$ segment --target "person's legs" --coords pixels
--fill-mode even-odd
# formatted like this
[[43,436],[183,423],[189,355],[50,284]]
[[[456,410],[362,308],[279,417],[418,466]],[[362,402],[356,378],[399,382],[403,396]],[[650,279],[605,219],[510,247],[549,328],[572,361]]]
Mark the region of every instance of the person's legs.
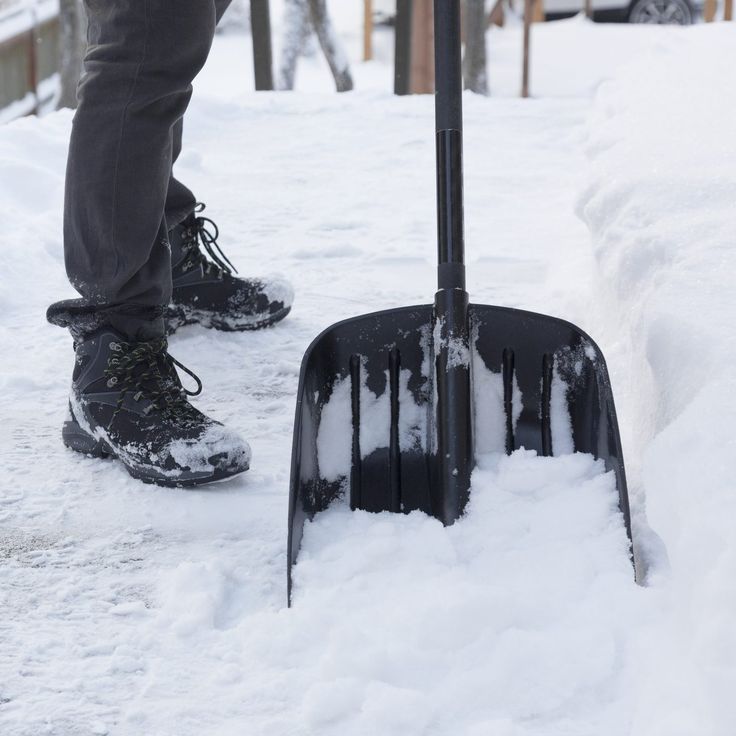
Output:
[[[253,330],[269,326],[281,320],[289,313],[293,300],[293,292],[289,284],[282,279],[272,278],[247,278],[234,275],[234,268],[217,243],[218,229],[213,221],[197,214],[205,207],[198,204],[191,190],[175,178],[172,171],[166,201],[166,219],[169,230],[173,279],[173,289],[171,303],[167,311],[167,325],[169,334],[184,325],[195,324],[222,330]],[[183,124],[180,119],[174,127],[172,166],[181,152]],[[216,21],[221,19],[231,0],[214,0]]]
[[[172,170],[170,174],[165,207],[166,221],[170,230],[179,224],[193,212],[196,205],[196,198],[189,188],[175,178]],[[183,119],[179,119],[173,129],[172,166],[178,158],[182,147],[183,125]],[[216,23],[219,22],[232,0],[214,0]]]
[[215,0],[86,0],[89,23],[89,43],[69,151],[66,188],[64,227],[65,260],[70,281],[83,297],[83,306],[92,316],[103,314],[112,326],[131,337],[163,333],[162,309],[171,298],[171,263],[164,215],[175,144],[172,131],[179,125],[191,95],[191,82],[205,62],[212,41],[216,20]]
[[[48,321],[69,328],[74,338],[75,359],[68,417],[62,428],[62,440],[69,448],[88,455],[118,458],[131,475],[144,481],[171,485],[193,485],[226,478],[249,469],[250,449],[244,440],[191,405],[175,368],[180,365],[168,353],[163,314],[172,294],[172,261],[164,210],[173,157],[173,130],[181,119],[191,96],[191,81],[207,59],[216,23],[215,0],[85,0],[89,18],[89,44],[69,152],[65,201],[64,246],[68,276],[83,297],[49,306]],[[187,369],[199,388],[202,383]]]

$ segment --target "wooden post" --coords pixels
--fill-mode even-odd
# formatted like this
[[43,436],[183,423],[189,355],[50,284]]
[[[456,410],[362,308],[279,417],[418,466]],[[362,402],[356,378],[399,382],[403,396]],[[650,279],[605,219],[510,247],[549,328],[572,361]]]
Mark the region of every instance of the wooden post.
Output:
[[28,83],[29,89],[34,97],[34,105],[29,114],[33,115],[37,115],[39,111],[38,76],[38,71],[37,50],[36,48],[38,36],[37,31],[37,19],[34,11],[33,16],[33,24],[28,32]]
[[414,94],[430,94],[434,92],[434,53],[433,0],[413,0],[410,86],[410,92]]
[[464,89],[468,89],[478,94],[488,95],[487,68],[486,39],[487,18],[485,10],[485,0],[465,0],[464,7],[463,22],[465,26],[465,46],[462,64]]
[[544,4],[544,0],[535,0],[533,7],[533,11],[532,22],[543,22],[547,19],[545,17]]
[[255,79],[255,88],[259,91],[273,90],[272,54],[270,21],[269,0],[251,0],[250,7]]
[[715,18],[717,7],[717,0],[705,0],[703,8],[703,17],[705,22],[713,22]]
[[589,19],[593,19],[592,0],[584,0],[584,12],[585,16]]
[[342,49],[340,40],[332,25],[325,0],[309,0],[310,18],[321,48],[331,70],[338,93],[353,90],[353,82],[349,67],[347,56]]
[[523,46],[522,81],[522,87],[521,94],[522,98],[529,98],[529,77],[530,55],[530,28],[532,20],[532,16],[533,10],[532,6],[535,0],[524,0]]
[[504,0],[496,0],[488,17],[489,26],[494,25],[498,27],[503,27],[505,22],[504,5]]
[[373,28],[373,7],[372,0],[364,0],[364,27],[363,50],[363,57],[364,61],[372,60],[373,56],[372,40]]
[[733,21],[733,0],[725,0],[724,7],[724,21]]
[[411,72],[412,10],[413,0],[397,0],[396,7],[395,32],[394,75],[394,93],[398,95],[405,95],[410,93],[411,87],[410,81]]

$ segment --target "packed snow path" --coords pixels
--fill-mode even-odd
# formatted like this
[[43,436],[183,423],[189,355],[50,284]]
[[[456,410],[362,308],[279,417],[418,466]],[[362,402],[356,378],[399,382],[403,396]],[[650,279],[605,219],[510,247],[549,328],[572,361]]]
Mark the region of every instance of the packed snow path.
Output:
[[[42,323],[47,299],[67,293],[58,241],[61,171],[69,115],[19,123],[4,132],[4,143],[28,161],[39,148],[49,152],[42,170],[26,168],[13,207],[34,206],[37,218],[25,217],[27,258],[13,263],[15,282],[35,284],[26,301],[8,300],[10,327],[16,330],[3,392],[3,417],[19,410],[26,419],[7,442],[13,482],[2,505],[10,565],[4,568],[6,603],[15,613],[1,625],[15,646],[3,666],[3,707],[18,733],[32,733],[47,722],[57,734],[82,728],[137,733],[347,733],[452,732],[454,722],[482,730],[496,722],[560,723],[578,718],[601,733],[620,686],[621,635],[637,595],[611,488],[595,490],[597,470],[580,460],[545,461],[519,458],[502,465],[501,474],[518,464],[526,484],[507,480],[523,495],[504,504],[492,495],[499,482],[486,482],[489,510],[448,532],[424,516],[381,521],[374,517],[326,519],[322,543],[309,536],[312,563],[297,575],[296,610],[284,611],[286,499],[293,406],[299,360],[311,337],[332,321],[375,309],[429,301],[434,291],[435,225],[431,97],[403,100],[366,95],[312,99],[298,96],[266,96],[241,105],[199,105],[193,110],[180,174],[195,185],[221,226],[224,247],[245,274],[277,269],[293,278],[299,296],[292,317],[275,329],[256,334],[222,335],[196,328],[183,330],[172,341],[172,353],[200,374],[207,389],[198,404],[242,432],[252,443],[255,459],[250,474],[204,491],[163,490],[132,481],[119,464],[81,458],[61,448],[58,436],[72,361],[69,336]],[[468,99],[467,189],[469,281],[474,300],[574,314],[552,283],[575,299],[586,297],[587,277],[560,279],[558,261],[590,267],[586,229],[572,214],[583,104],[504,102]],[[554,673],[554,660],[567,660],[566,674]]]
[[[59,435],[72,363],[70,337],[42,319],[48,301],[68,294],[59,239],[64,160],[71,117],[66,113],[0,128],[1,192],[5,208],[0,334],[3,368],[0,380],[0,525],[0,732],[5,736],[104,734],[182,736],[200,734],[482,736],[731,736],[727,686],[733,679],[733,643],[722,615],[729,610],[729,548],[717,556],[727,518],[702,512],[689,539],[698,545],[698,564],[668,587],[639,588],[633,584],[610,486],[589,458],[483,457],[476,475],[470,515],[449,531],[423,515],[380,517],[334,509],[308,529],[293,610],[285,609],[286,500],[294,397],[300,357],[314,334],[337,319],[380,308],[429,301],[434,289],[434,163],[431,98],[395,99],[384,94],[240,96],[234,103],[201,90],[192,108],[179,173],[199,193],[223,231],[222,245],[243,273],[279,271],[293,280],[298,294],[292,317],[271,331],[229,336],[189,327],[172,339],[172,353],[201,376],[206,388],[197,405],[247,435],[255,455],[250,473],[207,490],[183,491],[145,486],[129,478],[118,464],[77,457],[60,446]],[[615,317],[599,314],[591,235],[574,213],[576,205],[609,249],[628,232],[605,216],[620,204],[609,186],[621,172],[604,158],[619,131],[614,127],[591,139],[584,126],[590,103],[584,100],[508,100],[466,98],[466,202],[470,290],[473,300],[544,311],[572,320],[598,338],[605,354],[628,357],[618,325],[599,333]],[[667,539],[677,540],[693,479],[690,448],[681,430],[659,443],[651,485],[666,508],[667,464],[683,467]],[[627,435],[638,384],[613,361],[614,386]],[[708,464],[713,494],[707,509],[724,508],[727,447]],[[586,154],[599,162],[595,185],[580,199]],[[601,108],[631,121],[626,96]],[[639,493],[635,493],[639,531],[648,540]],[[632,172],[642,156],[626,150]],[[671,390],[684,401],[691,386]],[[688,596],[690,587],[703,591],[702,601]],[[715,573],[699,575],[716,558]]]

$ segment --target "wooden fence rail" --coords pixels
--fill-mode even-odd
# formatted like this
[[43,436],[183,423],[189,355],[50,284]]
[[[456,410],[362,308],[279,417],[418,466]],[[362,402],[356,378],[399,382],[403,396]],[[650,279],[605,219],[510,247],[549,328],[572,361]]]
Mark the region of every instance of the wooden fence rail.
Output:
[[[57,4],[53,1],[39,3],[30,7],[26,6],[0,11],[0,121],[35,113],[53,99],[56,90],[52,80],[58,72],[59,62],[59,21]],[[4,29],[9,31],[4,36]]]

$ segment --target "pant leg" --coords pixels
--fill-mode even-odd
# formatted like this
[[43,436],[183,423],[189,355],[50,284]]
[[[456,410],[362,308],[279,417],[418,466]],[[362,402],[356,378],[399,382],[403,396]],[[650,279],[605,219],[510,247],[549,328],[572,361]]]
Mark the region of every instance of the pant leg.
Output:
[[70,144],[67,171],[64,220],[64,247],[68,277],[92,312],[104,312],[118,329],[134,334],[140,325],[155,321],[154,330],[162,330],[161,309],[171,297],[170,257],[164,215],[174,147],[173,132],[187,107],[191,94],[191,82],[205,62],[212,42],[216,19],[215,0],[85,0],[89,24],[89,42]]
[[[170,176],[165,209],[167,223],[169,230],[184,220],[194,209],[196,202],[195,196],[188,187],[176,179],[172,172]],[[173,132],[173,147],[172,166],[177,160],[182,148],[183,118],[176,123]],[[216,17],[217,24],[232,1],[230,0],[214,0]]]

